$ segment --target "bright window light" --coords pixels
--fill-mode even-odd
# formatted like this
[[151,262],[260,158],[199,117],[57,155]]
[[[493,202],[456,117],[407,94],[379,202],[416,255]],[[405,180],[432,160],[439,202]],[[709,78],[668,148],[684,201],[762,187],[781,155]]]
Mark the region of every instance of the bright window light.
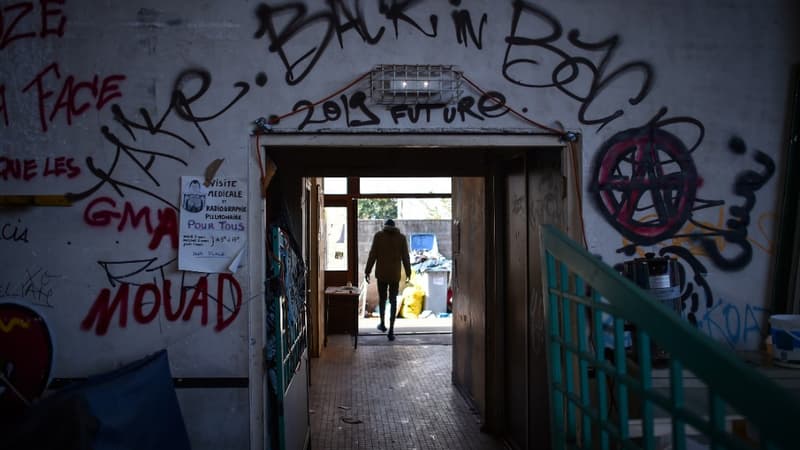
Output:
[[447,177],[362,177],[360,180],[360,192],[363,194],[451,194],[452,184],[451,178]]

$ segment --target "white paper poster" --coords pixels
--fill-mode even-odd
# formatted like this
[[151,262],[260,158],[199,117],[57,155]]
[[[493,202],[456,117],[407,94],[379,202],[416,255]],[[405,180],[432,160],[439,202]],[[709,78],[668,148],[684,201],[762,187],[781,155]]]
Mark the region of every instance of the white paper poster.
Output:
[[245,179],[235,178],[214,178],[207,188],[204,184],[204,177],[181,176],[180,238],[179,247],[179,270],[193,271],[210,273],[235,272],[246,244],[247,203],[247,185]]

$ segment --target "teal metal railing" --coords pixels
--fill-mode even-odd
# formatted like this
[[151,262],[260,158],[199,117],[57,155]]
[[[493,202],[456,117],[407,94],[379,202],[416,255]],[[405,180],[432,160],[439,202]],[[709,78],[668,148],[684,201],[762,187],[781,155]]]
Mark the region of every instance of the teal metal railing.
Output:
[[[673,449],[709,448],[714,449],[800,449],[800,434],[794,422],[800,419],[800,404],[794,395],[742,361],[737,355],[700,332],[674,312],[651,298],[647,293],[585,250],[552,226],[546,225],[541,230],[546,277],[545,282],[552,449],[576,448]],[[669,355],[667,368],[652,368],[652,351],[655,344]],[[736,423],[757,429],[757,433],[734,432],[727,417],[736,417]],[[690,388],[683,383],[688,374],[695,378]],[[653,382],[663,374],[667,380],[657,387]]]

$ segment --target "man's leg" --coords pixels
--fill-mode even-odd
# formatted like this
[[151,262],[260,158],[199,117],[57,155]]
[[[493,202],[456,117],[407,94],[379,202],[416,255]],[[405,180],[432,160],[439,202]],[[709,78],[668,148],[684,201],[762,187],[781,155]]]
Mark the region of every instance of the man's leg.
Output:
[[387,291],[389,287],[389,283],[384,282],[377,280],[378,293],[379,297],[379,304],[380,322],[377,328],[384,333],[387,329],[384,321],[386,305],[387,297]]
[[394,326],[396,317],[397,307],[397,298],[399,287],[399,282],[393,282],[388,285],[389,291],[390,313],[390,321],[388,337],[389,340],[394,340]]

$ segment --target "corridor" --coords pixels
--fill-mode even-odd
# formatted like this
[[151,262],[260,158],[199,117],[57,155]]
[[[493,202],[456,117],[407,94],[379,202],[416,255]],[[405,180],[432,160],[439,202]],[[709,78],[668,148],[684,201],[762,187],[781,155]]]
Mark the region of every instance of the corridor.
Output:
[[353,349],[352,340],[346,335],[331,336],[325,351],[311,362],[312,380],[310,391],[311,445],[314,450],[383,449],[421,450],[426,449],[473,449],[488,450],[505,448],[502,442],[480,431],[479,415],[466,401],[451,383],[452,348],[449,335],[399,335],[396,341],[390,343],[384,336],[360,336],[357,350]]

